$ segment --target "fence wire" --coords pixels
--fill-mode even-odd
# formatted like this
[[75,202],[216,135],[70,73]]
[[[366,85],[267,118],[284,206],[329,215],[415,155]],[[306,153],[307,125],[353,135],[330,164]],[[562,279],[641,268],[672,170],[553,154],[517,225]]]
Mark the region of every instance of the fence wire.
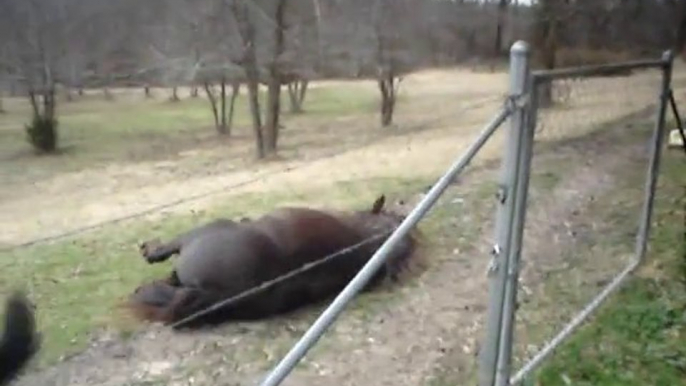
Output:
[[[17,243],[0,241],[0,252],[8,252],[40,244],[53,242],[76,236],[114,224],[167,213],[195,211],[207,206],[209,200],[217,201],[230,195],[257,191],[263,185],[280,179],[279,189],[296,200],[303,197],[301,186],[304,182],[311,186],[319,179],[307,178],[305,182],[300,177],[289,178],[304,169],[315,169],[311,163],[324,163],[351,152],[357,152],[361,161],[390,163],[388,160],[373,159],[378,152],[369,148],[389,139],[388,131],[379,130],[355,130],[351,133],[341,133],[340,138],[333,143],[325,143],[325,137],[331,136],[332,125],[320,122],[317,128],[319,132],[311,135],[311,139],[304,143],[291,143],[288,128],[281,134],[285,139],[280,152],[286,160],[280,165],[267,165],[251,172],[237,171],[235,165],[230,165],[229,175],[233,171],[237,176],[222,176],[227,170],[217,170],[215,165],[188,172],[194,174],[217,176],[215,184],[202,183],[203,188],[194,188],[194,194],[173,194],[170,199],[162,200],[152,192],[144,192],[147,187],[143,187],[133,202],[111,202],[111,206],[122,206],[121,211],[104,219],[90,219],[89,212],[98,212],[98,205],[108,205],[99,203],[91,210],[84,208],[57,219],[50,218],[42,219],[39,211],[35,223],[8,230],[4,237],[14,238],[13,232],[26,232],[39,235],[28,239],[19,235]],[[401,110],[397,119],[404,119],[402,124],[390,129],[396,137],[404,139],[399,145],[410,151],[420,148],[427,139],[423,134],[434,130],[443,131],[453,122],[454,111],[419,115],[414,111],[404,117]],[[502,98],[497,95],[485,95],[459,104],[458,112],[484,114],[479,111],[496,105]],[[364,171],[356,172],[350,168],[337,168],[326,169],[326,180],[345,181],[359,177],[364,178]],[[251,146],[241,158],[250,159],[252,150]],[[352,127],[360,126],[356,119],[350,119]],[[128,198],[117,197],[117,201],[132,201]],[[216,165],[226,166],[224,159]],[[70,215],[80,217],[75,221]],[[308,148],[301,152],[298,147]]]
[[[515,368],[519,368],[565,325],[609,283],[633,259],[641,204],[643,196],[643,179],[647,161],[648,144],[653,122],[644,116],[608,124],[598,132],[589,133],[593,141],[577,142],[570,140],[553,145],[555,152],[543,151],[544,143],[540,142],[535,145],[530,190],[530,202],[525,229],[524,244],[515,337]],[[636,170],[640,170],[640,178],[636,180]]]
[[[652,135],[662,92],[662,68],[635,71],[621,76],[605,76],[557,79],[540,87],[539,92],[545,93],[546,85],[551,84],[552,104],[539,107],[529,193],[529,205],[524,236],[524,245],[519,285],[519,301],[516,315],[513,368],[519,369],[572,320],[580,317],[579,312],[590,304],[598,302],[600,293],[635,261],[639,219],[645,197],[645,171],[649,163]],[[571,383],[581,382],[574,373],[557,372],[548,382]],[[607,342],[599,341],[584,349],[584,356],[601,356]]]
[[[287,164],[267,163],[262,174],[236,173],[249,177],[238,187],[233,179],[222,175],[220,169],[228,165],[225,159],[192,171],[215,176],[192,187],[201,193],[188,198],[183,190],[198,179],[181,180],[176,201],[158,207],[149,203],[162,201],[153,184],[165,178],[153,177],[133,205],[122,198],[100,204],[120,208],[118,219],[81,224],[92,212],[87,202],[63,218],[34,226],[50,232],[49,239],[35,240],[31,247],[1,251],[6,275],[0,287],[26,286],[43,316],[41,327],[47,348],[71,341],[76,352],[82,348],[86,324],[104,323],[106,332],[94,334],[85,351],[56,366],[22,378],[19,384],[66,384],[139,385],[157,382],[168,384],[256,384],[306,329],[322,308],[314,307],[273,320],[253,323],[228,323],[219,329],[191,336],[178,335],[164,328],[145,328],[126,342],[118,342],[116,329],[123,324],[127,332],[131,327],[125,316],[109,308],[141,283],[164,273],[170,266],[147,267],[138,255],[136,244],[149,238],[170,237],[215,217],[254,217],[276,207],[292,205],[331,208],[364,207],[363,196],[371,199],[385,192],[389,200],[403,199],[412,206],[442,172],[475,138],[483,123],[503,107],[502,84],[489,91],[438,87],[421,79],[404,81],[402,88],[414,102],[399,106],[395,126],[378,128],[378,117],[374,108],[359,116],[317,117],[316,111],[287,119],[282,150]],[[345,384],[344,379],[353,379],[359,384],[374,384],[380,379],[397,385],[412,379],[419,381],[456,376],[442,369],[460,369],[459,374],[473,369],[485,297],[486,259],[478,259],[490,217],[494,182],[490,167],[497,164],[501,147],[487,146],[471,165],[480,166],[459,179],[420,225],[424,234],[417,270],[411,269],[401,282],[360,297],[293,374],[296,379],[316,378],[323,383]],[[62,311],[76,306],[97,321],[81,323]],[[311,131],[310,143],[302,143],[299,131]],[[298,128],[297,123],[315,119],[317,125]],[[64,235],[57,232],[58,225],[72,230]],[[37,210],[36,223],[46,218]]]
[[[447,98],[437,85],[424,86],[421,80],[409,81],[402,86],[415,95],[413,105],[399,111],[394,135],[369,133],[377,116],[322,118],[312,131],[318,131],[296,162],[298,173],[276,172],[220,197],[215,206],[183,221],[156,221],[133,223],[59,245],[70,265],[48,259],[50,253],[22,258],[41,249],[13,250],[4,256],[13,264],[6,285],[15,280],[30,278],[33,298],[49,306],[44,325],[46,339],[76,339],[78,334],[70,330],[75,318],[60,314],[59,307],[80,306],[98,310],[126,285],[132,289],[149,275],[127,267],[144,262],[132,260],[137,240],[183,231],[211,217],[254,216],[276,206],[298,205],[336,207],[361,206],[360,198],[394,191],[386,197],[404,199],[409,206],[417,202],[454,157],[465,151],[477,129],[504,104],[500,87],[477,95],[458,88]],[[555,80],[552,91],[553,107],[540,110],[537,129],[519,298],[514,368],[519,367],[626,264],[632,250],[638,211],[621,210],[634,204],[634,194],[641,194],[642,184],[626,177],[625,168],[645,168],[646,115],[654,110],[659,90],[659,71],[641,70],[626,76]],[[366,385],[475,384],[476,355],[483,337],[487,303],[487,272],[493,237],[499,162],[505,142],[501,132],[477,154],[476,167],[457,179],[419,226],[424,233],[416,267],[403,282],[360,296],[289,376],[287,384],[362,384]],[[256,385],[308,328],[323,308],[314,307],[275,319],[256,323],[233,323],[192,336],[180,336],[167,329],[146,329],[124,343],[97,335],[87,351],[53,369],[27,376],[18,384],[100,384],[104,385],[195,384]],[[284,154],[298,155],[300,141],[284,142]],[[391,138],[385,152],[370,144]],[[322,131],[345,130],[339,137],[320,135]],[[354,153],[354,157],[337,159],[339,152]],[[76,283],[78,294],[70,287],[53,283]],[[328,153],[332,162],[318,162]],[[614,193],[617,186],[623,188],[621,196]],[[104,276],[98,270],[112,272]]]
[[557,79],[545,83],[539,87],[539,93],[545,93],[546,85],[550,85],[552,106],[545,108],[541,106],[538,117],[536,137],[537,141],[552,140],[560,140],[582,136],[596,130],[599,126],[615,124],[617,121],[635,114],[644,114],[655,109],[658,99],[661,73],[659,69],[636,70],[629,74],[621,74],[614,76],[581,77]]

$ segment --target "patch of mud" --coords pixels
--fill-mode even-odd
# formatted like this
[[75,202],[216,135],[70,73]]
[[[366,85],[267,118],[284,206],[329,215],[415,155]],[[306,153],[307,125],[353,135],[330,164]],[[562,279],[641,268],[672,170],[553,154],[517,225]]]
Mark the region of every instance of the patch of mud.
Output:
[[[481,181],[494,181],[498,169],[486,169],[464,176],[459,187],[445,197],[442,209],[454,214],[440,224],[441,233],[428,236],[432,244],[428,252],[429,269],[409,284],[360,297],[283,385],[419,385],[442,379],[449,379],[451,384],[459,384],[472,374],[483,322],[487,294],[486,269],[489,261],[487,252],[493,240],[493,205],[491,192],[470,202],[469,190]],[[100,336],[84,352],[41,372],[25,376],[17,385],[134,385],[153,384],[242,385],[255,384],[301,335],[319,313],[321,307],[289,316],[257,323],[235,323],[195,333],[172,333],[169,329],[152,326],[124,341],[110,336]],[[646,155],[642,139],[634,145],[618,140],[627,128],[618,126],[580,145],[561,145],[535,155],[534,170],[564,164],[563,180],[550,189],[534,190],[530,197],[529,224],[533,224],[527,231],[526,258],[534,267],[573,243],[575,239],[557,240],[552,235],[565,234],[558,227],[595,214],[585,212],[589,197],[605,194],[615,187],[616,182],[612,177],[619,168],[634,167],[625,160]],[[524,285],[533,286],[540,278],[525,270]],[[476,236],[462,241],[460,233],[468,228]]]

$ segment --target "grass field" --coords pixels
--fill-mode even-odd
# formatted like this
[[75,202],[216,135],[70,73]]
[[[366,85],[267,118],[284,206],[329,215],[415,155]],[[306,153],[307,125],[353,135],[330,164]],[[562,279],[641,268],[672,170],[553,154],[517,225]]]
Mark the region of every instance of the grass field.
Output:
[[[80,215],[97,216],[101,206],[105,211],[104,221],[119,212],[106,202],[96,208],[86,206],[89,199],[106,198],[119,191],[132,192],[132,200],[164,203],[165,197],[151,185],[167,182],[181,196],[193,193],[193,185],[183,181],[198,174],[208,179],[207,185],[216,184],[215,175],[256,173],[279,165],[255,162],[244,94],[237,101],[234,134],[228,139],[218,138],[212,126],[211,112],[205,98],[187,98],[175,104],[155,89],[155,99],[146,99],[130,90],[115,91],[115,101],[108,101],[92,91],[80,100],[60,103],[60,135],[63,153],[56,156],[35,157],[24,140],[22,126],[29,111],[25,101],[13,98],[6,101],[7,114],[0,116],[0,171],[7,188],[0,194],[15,220],[31,212],[38,200],[56,200],[45,208],[45,213],[56,212],[59,218],[53,221],[54,230],[48,229],[43,221],[27,221],[28,226],[49,234],[69,229]],[[0,286],[3,292],[15,287],[26,288],[39,306],[38,317],[46,338],[39,364],[48,364],[82,349],[95,330],[113,328],[125,334],[136,327],[117,310],[117,305],[142,281],[161,274],[167,267],[145,267],[137,252],[137,244],[149,238],[168,237],[214,217],[235,217],[262,213],[276,206],[291,204],[349,207],[367,206],[382,192],[393,195],[419,191],[430,183],[432,174],[380,174],[352,176],[324,170],[319,178],[327,183],[289,181],[278,188],[257,188],[232,193],[230,199],[195,210],[144,217],[120,224],[108,225],[78,237],[0,253],[0,263],[4,274]],[[309,91],[305,115],[284,114],[285,130],[280,148],[281,162],[307,162],[388,139],[413,133],[412,122],[383,130],[378,126],[374,84],[363,82],[322,82]],[[8,237],[22,228],[16,225],[2,236]],[[149,188],[151,194],[141,193],[140,187]],[[374,151],[363,151],[366,157],[374,156]],[[443,151],[439,156],[450,157],[452,152]],[[443,165],[426,165],[438,171]],[[368,170],[374,166],[354,165]],[[458,106],[463,102],[455,101],[450,106]],[[416,108],[408,107],[408,116]],[[399,103],[403,106],[404,94]]]
[[[592,320],[565,344],[548,364],[538,373],[536,384],[545,385],[685,385],[686,381],[686,248],[684,237],[684,220],[686,216],[685,172],[686,162],[682,153],[677,150],[667,151],[663,161],[656,203],[650,247],[646,262],[637,273],[600,311]],[[625,189],[618,189],[614,195],[597,205],[609,207],[616,222],[615,229],[627,228],[626,213],[637,213],[642,196],[627,194],[627,187],[639,184],[643,177],[643,173],[630,173],[624,181]]]
[[[35,382],[67,374],[64,383],[145,384],[153,379],[164,384],[181,384],[193,374],[215,384],[207,370],[214,365],[242,382],[251,382],[302,333],[317,312],[307,312],[284,320],[235,325],[196,335],[174,335],[163,329],[134,322],[116,307],[140,282],[165,273],[167,266],[146,266],[138,254],[137,243],[150,238],[171,236],[214,217],[254,216],[283,205],[347,208],[367,207],[382,192],[393,198],[416,199],[475,137],[479,129],[501,106],[507,78],[504,73],[474,73],[460,69],[416,73],[404,81],[395,126],[385,129],[379,128],[375,84],[368,82],[322,82],[309,90],[304,115],[285,114],[281,159],[271,162],[256,162],[243,98],[238,100],[235,136],[219,140],[213,129],[210,109],[203,97],[172,103],[158,89],[154,100],[145,100],[140,92],[119,92],[111,103],[94,94],[59,107],[63,153],[54,157],[35,157],[24,142],[22,127],[28,109],[22,100],[11,99],[6,102],[7,114],[0,116],[0,173],[4,186],[0,194],[1,227],[0,246],[8,246],[111,220],[191,196],[235,185],[207,199],[190,202],[52,242],[0,252],[0,293],[15,287],[26,288],[38,306],[38,320],[45,338]],[[429,267],[426,273],[397,288],[362,298],[315,351],[317,359],[307,360],[294,383],[325,376],[333,384],[347,380],[367,384],[377,377],[396,381],[396,385],[425,384],[443,371],[434,367],[451,366],[452,350],[459,350],[460,376],[446,375],[445,380],[459,379],[473,363],[464,359],[476,350],[482,312],[486,247],[490,244],[495,170],[487,165],[500,156],[503,137],[497,135],[474,163],[480,168],[459,181],[458,189],[448,194],[423,227],[429,238]],[[553,198],[564,184],[576,184],[583,195],[583,181],[570,180],[571,173],[596,175],[609,165],[622,166],[626,151],[606,151],[616,161],[604,164],[597,138],[587,135],[654,100],[650,92],[604,105],[597,102],[629,87],[621,78],[613,83],[586,84],[571,108],[551,111],[542,138],[563,141],[578,137],[580,142],[564,152],[553,146],[541,151],[544,168],[534,171],[534,187]],[[660,194],[665,194],[675,161],[667,162]],[[614,144],[618,150],[642,140],[641,132]],[[541,374],[541,380],[554,385],[557,362]],[[597,170],[577,169],[586,158],[599,158]],[[125,362],[109,345],[128,349]],[[610,198],[624,186],[604,185]],[[628,197],[617,210],[636,210]],[[351,352],[345,359],[336,359],[336,352]],[[611,213],[599,211],[595,214],[612,219]],[[626,179],[625,184],[641,184],[634,179]]]

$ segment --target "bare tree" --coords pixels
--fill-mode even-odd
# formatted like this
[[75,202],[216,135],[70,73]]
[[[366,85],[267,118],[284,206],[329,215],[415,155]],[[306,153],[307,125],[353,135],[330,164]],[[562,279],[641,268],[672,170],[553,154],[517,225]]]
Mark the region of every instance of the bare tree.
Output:
[[498,0],[498,4],[497,17],[495,38],[494,45],[494,56],[499,57],[503,52],[503,39],[505,28],[506,23],[507,25],[507,8],[509,4],[509,0]]
[[5,31],[10,37],[6,43],[9,56],[16,60],[4,63],[21,76],[26,85],[27,93],[32,109],[32,122],[26,126],[29,142],[40,153],[51,153],[55,151],[58,143],[55,94],[55,70],[63,44],[61,27],[66,23],[60,7],[64,5],[62,1],[44,2],[33,0],[7,0],[0,3],[0,24],[5,26]]
[[408,19],[409,11],[414,2],[389,0],[376,0],[373,12],[373,24],[375,52],[376,77],[381,96],[380,107],[380,118],[382,127],[386,127],[392,124],[397,101],[397,97],[403,74],[412,68],[413,54],[405,44],[412,35],[413,25]]
[[246,0],[233,0],[231,5],[233,13],[241,38],[243,47],[241,56],[237,61],[243,68],[245,72],[246,83],[248,91],[248,97],[253,129],[256,141],[256,147],[258,158],[263,158],[267,155],[265,150],[262,120],[262,115],[259,100],[259,72],[257,59],[256,46],[257,42],[256,35],[256,28],[254,22],[251,17]]
[[233,127],[233,120],[235,109],[235,103],[239,93],[242,77],[237,74],[238,70],[230,66],[220,67],[209,69],[204,68],[200,70],[198,79],[202,79],[202,83],[211,108],[214,119],[215,128],[220,135],[230,135]]
[[[556,58],[558,47],[558,37],[561,19],[563,12],[562,6],[565,5],[567,0],[540,0],[538,6],[533,34],[534,57],[537,65],[545,69],[554,69],[556,66]],[[539,91],[539,105],[546,108],[552,104],[552,87],[551,83],[543,83]]]
[[672,8],[674,17],[674,41],[673,48],[676,53],[682,53],[686,44],[686,1],[680,0],[670,0],[668,5]]
[[[279,135],[281,106],[280,104],[282,79],[281,58],[285,50],[286,9],[288,2],[284,0],[268,1],[266,5],[261,5],[256,2],[244,0],[234,0],[231,4],[232,11],[238,28],[242,43],[242,53],[236,61],[244,69],[253,128],[255,135],[258,159],[276,155]],[[257,17],[260,17],[262,27],[260,30],[265,32],[261,48],[265,49],[264,71],[265,75],[264,82],[267,86],[267,96],[263,118],[263,111],[259,101],[260,65],[258,58],[258,48],[259,44],[257,30],[258,21]]]
[[322,26],[325,21],[320,0],[290,0],[289,7],[285,49],[281,56],[280,62],[282,81],[287,87],[289,99],[290,113],[299,114],[303,112],[303,106],[310,81],[316,77],[321,68],[321,62],[323,58],[323,51],[321,34]]
[[280,106],[281,96],[282,77],[280,60],[285,50],[285,23],[287,0],[275,0],[274,22],[271,29],[273,41],[273,46],[271,60],[267,67],[268,81],[266,118],[265,127],[265,154],[270,155],[276,153],[277,147],[280,124],[281,104]]

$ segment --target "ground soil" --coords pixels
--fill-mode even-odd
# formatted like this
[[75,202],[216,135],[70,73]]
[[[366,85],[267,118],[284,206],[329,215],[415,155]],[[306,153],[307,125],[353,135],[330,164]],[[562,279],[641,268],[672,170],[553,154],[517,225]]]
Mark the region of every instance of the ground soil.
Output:
[[[377,301],[371,301],[344,315],[328,335],[284,384],[293,385],[420,385],[471,377],[485,312],[487,256],[492,240],[492,191],[482,197],[473,196],[482,181],[494,181],[498,173],[496,168],[485,168],[460,179],[460,190],[446,196],[444,205],[465,209],[463,215],[446,223],[438,234],[431,235],[429,268],[409,284],[392,287]],[[112,332],[96,332],[88,349],[51,367],[22,377],[17,385],[247,385],[256,383],[317,316],[319,308],[264,322],[230,324],[209,330],[191,333],[174,333],[165,327],[151,326],[125,339]],[[329,158],[294,164],[298,168],[244,185],[231,192],[315,186],[341,180],[370,177],[438,174],[468,143],[502,103],[505,75],[459,73],[450,78],[443,72],[428,72],[406,80],[417,98],[410,114],[419,122],[431,122],[433,130],[391,138]],[[233,172],[222,175],[179,177],[173,173],[149,187],[158,164],[119,165],[57,177],[41,186],[41,197],[56,197],[48,202],[31,195],[12,198],[0,203],[0,227],[8,230],[1,241],[11,245],[47,235],[40,230],[65,231],[73,224],[95,223],[256,175],[257,169]],[[567,244],[544,241],[560,230],[549,225],[563,222],[573,227],[574,219],[592,215],[584,212],[587,198],[612,191],[616,169],[636,167],[626,160],[645,157],[644,141],[614,147],[612,138],[620,138],[627,126],[617,124],[608,128],[602,148],[593,145],[598,137],[585,145],[569,144],[538,150],[534,168],[564,165],[563,181],[544,194],[532,194],[531,221],[543,225],[531,228],[526,238],[533,240],[526,253],[532,256],[548,256]],[[541,119],[548,124],[540,138],[557,139],[579,136],[583,132],[565,130],[594,119],[592,127],[637,107],[626,103],[600,106],[589,97],[576,100],[577,107],[585,109],[582,118],[577,110],[547,112]],[[462,99],[456,111],[456,104],[437,105],[431,94],[445,98],[459,79]],[[118,173],[140,177],[140,182],[112,186]],[[485,151],[481,161],[498,157],[502,137]],[[211,199],[177,206],[174,210],[185,211],[213,204]],[[459,240],[459,231],[467,226],[476,233],[468,240]],[[536,275],[524,275],[529,287],[535,287]],[[634,98],[636,104],[644,103],[655,95],[647,94],[646,99]]]
[[[432,236],[439,247],[432,250],[430,268],[409,285],[394,287],[388,291],[395,291],[393,303],[371,302],[373,309],[345,314],[322,342],[284,384],[289,385],[331,384],[344,385],[397,385],[440,384],[441,379],[463,379],[473,374],[474,358],[478,349],[485,308],[487,253],[492,237],[492,208],[490,197],[482,197],[472,203],[480,210],[467,211],[456,228],[472,222],[478,229],[477,236],[456,250],[443,248],[458,245],[447,241],[455,236],[448,232]],[[28,375],[18,384],[64,385],[187,384],[239,385],[254,384],[304,330],[321,309],[306,310],[279,320],[234,324],[194,333],[174,333],[165,327],[153,326],[125,340],[114,335],[99,334],[84,352],[41,372]],[[549,172],[553,165],[564,166],[564,179],[551,190],[534,189],[529,217],[531,225],[527,231],[527,255],[533,264],[544,257],[552,255],[559,256],[568,232],[560,231],[559,224],[573,229],[575,218],[587,218],[593,214],[583,212],[588,200],[613,190],[618,169],[635,167],[637,160],[644,161],[646,152],[645,139],[613,146],[627,126],[620,125],[585,143],[565,144],[537,151],[533,169]],[[497,169],[486,168],[467,175],[461,183],[466,188],[446,199],[449,205],[464,205],[460,200],[479,180],[495,178]],[[538,277],[524,272],[525,287],[535,288]]]

